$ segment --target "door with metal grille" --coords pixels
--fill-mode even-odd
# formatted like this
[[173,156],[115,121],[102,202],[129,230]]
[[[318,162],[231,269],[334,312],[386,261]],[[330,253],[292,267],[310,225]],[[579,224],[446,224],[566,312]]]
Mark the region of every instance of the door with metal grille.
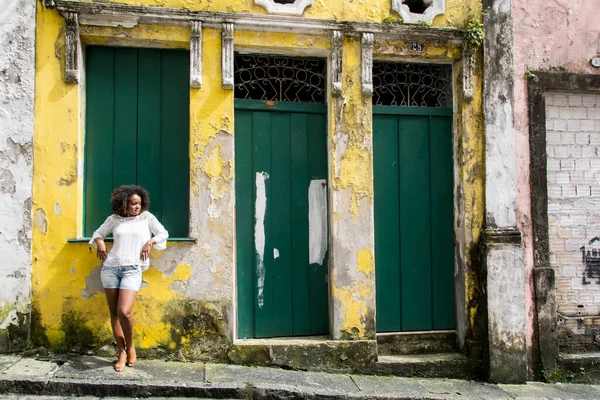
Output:
[[267,56],[236,55],[235,96],[235,148],[238,328],[238,338],[289,336],[326,334],[328,330],[327,272],[328,268],[326,120],[324,61]]
[[374,165],[375,244],[377,324],[377,332],[412,331],[455,329],[453,218],[453,192],[451,70],[449,66],[389,63],[374,63],[373,130]]

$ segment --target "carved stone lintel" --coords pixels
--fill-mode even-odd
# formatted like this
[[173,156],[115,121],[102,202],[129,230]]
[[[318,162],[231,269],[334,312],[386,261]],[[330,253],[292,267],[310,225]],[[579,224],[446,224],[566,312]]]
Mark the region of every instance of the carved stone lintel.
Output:
[[373,33],[363,33],[361,42],[362,54],[362,91],[363,95],[367,96],[371,96],[373,93],[373,77],[372,73],[373,69],[373,47],[374,37]]
[[234,23],[223,23],[222,26],[222,88],[232,90],[234,87],[234,47],[233,43],[234,27]]
[[342,57],[343,41],[344,37],[342,31],[333,31],[332,50],[332,94],[337,96],[342,94]]
[[202,88],[202,22],[198,21],[191,21],[190,24],[190,86],[193,88]]
[[281,4],[277,3],[273,0],[255,0],[255,4],[264,7],[269,14],[294,15],[301,16],[306,8],[312,5],[312,0],[297,0],[293,3],[289,4]]
[[474,59],[475,55],[471,46],[467,41],[463,41],[463,58],[462,62],[463,68],[463,83],[462,81],[463,89],[463,98],[466,102],[472,100],[473,96],[473,81]]
[[410,12],[408,5],[404,4],[406,0],[392,0],[392,10],[396,11],[401,16],[404,23],[411,24],[416,24],[423,21],[431,23],[436,16],[445,13],[445,0],[432,0],[431,5],[421,14],[414,13]]
[[66,24],[65,35],[65,83],[78,83],[79,79],[79,52],[80,42],[79,29],[78,14],[76,13],[66,12],[62,14]]

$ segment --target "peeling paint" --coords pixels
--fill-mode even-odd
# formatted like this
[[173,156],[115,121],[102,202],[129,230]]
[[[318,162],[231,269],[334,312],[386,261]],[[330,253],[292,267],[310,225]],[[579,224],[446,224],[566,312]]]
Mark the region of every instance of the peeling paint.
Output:
[[[183,356],[202,357],[221,353],[232,339],[235,325],[231,302],[235,287],[234,94],[221,87],[221,43],[221,30],[205,27],[203,31],[203,89],[190,89],[190,236],[198,239],[197,243],[170,243],[166,251],[152,253],[151,268],[144,273],[144,281],[134,311],[136,318],[136,343],[142,351],[155,351],[162,355],[177,352]],[[103,343],[111,343],[110,325],[105,314],[89,311],[107,308],[98,275],[98,261],[86,244],[67,243],[67,239],[81,234],[83,182],[77,168],[83,156],[82,86],[64,84],[62,73],[64,33],[62,17],[38,4],[36,58],[36,105],[34,150],[36,159],[33,203],[37,210],[34,214],[33,263],[33,295],[38,305],[41,336],[54,348],[64,342],[67,328]],[[360,41],[348,36],[344,41],[343,92],[341,97],[328,99],[330,187],[324,188],[315,183],[311,195],[310,260],[322,262],[331,245],[331,300],[333,311],[332,332],[335,338],[365,339],[374,337],[374,289],[371,115],[371,100],[361,95]],[[81,25],[81,37],[86,44],[188,49],[190,37],[188,27],[139,24],[132,28]],[[313,34],[307,35],[236,30],[234,41],[236,48],[264,53],[327,56],[331,45],[330,35]],[[345,2],[316,0],[304,18],[381,22],[390,16],[389,2],[360,0]],[[123,4],[152,5],[192,10],[265,13],[250,0],[233,3],[221,0],[193,4],[185,0],[119,0]],[[264,224],[266,201],[265,174],[257,178],[255,229],[257,255],[264,261],[266,246]],[[465,9],[477,3],[447,0],[447,15],[436,18],[435,26],[462,26],[466,16]],[[430,45],[423,56],[434,59],[457,60],[457,46]],[[478,203],[469,201],[477,196],[477,190],[467,190],[468,213],[477,214],[461,222],[477,235]],[[473,143],[480,139],[476,125],[466,122],[471,128],[465,141]],[[470,147],[465,153],[466,163],[482,160]],[[383,57],[391,58],[397,46],[380,46]],[[15,139],[14,143],[27,151],[28,141]],[[465,119],[478,117],[475,110],[464,113]],[[28,235],[25,227],[19,235],[26,242]],[[279,249],[273,248],[273,259],[280,257]],[[328,199],[334,210],[328,215]],[[10,71],[11,81],[17,77]]]
[[40,208],[37,208],[34,215],[34,220],[35,224],[40,230],[45,236],[47,232],[47,225],[46,214],[44,210]]
[[374,256],[371,249],[367,248],[362,250],[358,253],[357,262],[358,266],[357,267],[357,272],[363,272],[369,278],[374,272],[375,263],[374,262]]
[[326,180],[320,179],[318,180],[311,180],[308,192],[309,214],[309,260],[310,264],[317,264],[322,265],[327,251],[328,242],[327,199],[327,193]]
[[256,252],[258,256],[257,269],[257,294],[258,304],[261,309],[264,304],[264,291],[265,274],[264,257],[266,237],[264,224],[265,220],[267,202],[265,182],[270,176],[265,172],[256,172],[256,194],[254,239]]

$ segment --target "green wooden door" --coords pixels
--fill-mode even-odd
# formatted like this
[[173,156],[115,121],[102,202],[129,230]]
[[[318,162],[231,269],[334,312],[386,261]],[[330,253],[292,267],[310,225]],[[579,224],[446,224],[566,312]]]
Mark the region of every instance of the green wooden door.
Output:
[[325,105],[281,103],[273,107],[267,107],[263,102],[251,100],[235,100],[235,131],[236,224],[237,256],[238,316],[238,338],[326,334],[328,330],[327,275],[328,268],[327,245],[327,170]]
[[452,109],[373,106],[375,236],[377,332],[455,329],[453,214]]
[[124,184],[139,184],[149,190],[151,201],[150,211],[164,224],[171,237],[188,237],[189,182],[189,52],[178,50],[141,49],[88,46],[86,50],[86,101],[85,172],[85,209],[84,236],[90,236],[111,212],[110,194],[113,189]]

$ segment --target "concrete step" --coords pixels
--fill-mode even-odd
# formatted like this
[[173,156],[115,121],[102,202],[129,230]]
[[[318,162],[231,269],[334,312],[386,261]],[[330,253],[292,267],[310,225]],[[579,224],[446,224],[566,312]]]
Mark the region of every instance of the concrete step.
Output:
[[482,379],[484,374],[479,361],[470,359],[464,355],[459,353],[437,353],[433,354],[379,356],[377,361],[370,369],[370,373],[392,375],[404,377],[441,378],[468,379]]
[[458,341],[456,331],[449,330],[443,331],[400,332],[388,333],[377,333],[377,340],[378,354],[383,356],[394,355],[425,354],[446,353],[453,353],[458,352]]
[[587,353],[560,353],[558,361],[558,368],[547,378],[553,381],[558,381],[574,383],[595,384],[600,384],[600,352],[589,352]]

